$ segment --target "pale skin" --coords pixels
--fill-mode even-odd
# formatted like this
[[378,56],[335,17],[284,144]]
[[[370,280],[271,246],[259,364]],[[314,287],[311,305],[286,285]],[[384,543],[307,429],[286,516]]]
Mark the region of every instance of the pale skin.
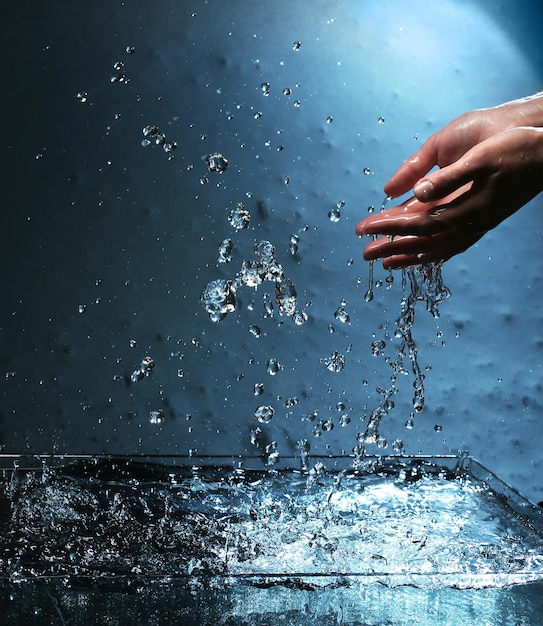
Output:
[[385,269],[396,269],[424,263],[444,261],[470,247],[484,235],[543,191],[543,92],[531,96],[490,108],[475,110],[462,115],[431,136],[416,153],[405,161],[385,185],[384,192],[393,199],[413,189],[414,196],[398,205],[369,217],[356,224],[357,235],[382,235],[365,246],[364,257],[367,261],[382,258]]

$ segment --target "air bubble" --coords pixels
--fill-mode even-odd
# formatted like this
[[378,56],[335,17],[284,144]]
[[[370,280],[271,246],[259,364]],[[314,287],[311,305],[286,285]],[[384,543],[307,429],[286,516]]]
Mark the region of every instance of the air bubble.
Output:
[[371,173],[371,172],[370,168],[367,167],[363,169],[363,174],[366,175],[372,174]]
[[294,43],[293,41],[292,47],[294,51],[299,51],[301,48],[301,42],[299,41],[295,41]]

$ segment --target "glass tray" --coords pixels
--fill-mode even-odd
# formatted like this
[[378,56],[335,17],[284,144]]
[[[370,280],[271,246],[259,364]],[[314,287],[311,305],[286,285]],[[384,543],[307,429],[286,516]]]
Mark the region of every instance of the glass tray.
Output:
[[304,470],[298,458],[283,459],[270,468],[259,457],[159,457],[75,455],[0,455],[0,611],[15,623],[87,624],[92,623],[144,623],[155,620],[191,624],[377,624],[476,623],[517,624],[543,612],[543,512],[472,458],[415,456],[367,457],[357,464],[352,457],[315,457],[304,461]]

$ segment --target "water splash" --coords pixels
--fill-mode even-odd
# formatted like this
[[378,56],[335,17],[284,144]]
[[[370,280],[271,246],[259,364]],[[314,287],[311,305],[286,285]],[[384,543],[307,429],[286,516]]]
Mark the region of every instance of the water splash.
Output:
[[[256,289],[266,281],[274,283],[275,301],[280,315],[290,316],[297,325],[303,324],[307,320],[307,315],[297,309],[297,292],[293,283],[285,273],[281,265],[275,257],[275,246],[267,240],[262,240],[254,245],[255,260],[243,260],[240,270],[233,280],[219,279],[210,282],[204,289],[200,298],[200,302],[207,311],[213,321],[223,320],[228,312],[235,310],[236,304],[236,290],[245,286]],[[266,316],[271,317],[273,313],[273,303],[265,298]],[[238,214],[236,219],[243,219],[243,224],[247,224],[246,217],[242,217]],[[245,211],[240,202],[237,209]],[[240,204],[243,209],[238,209]]]
[[[425,399],[424,376],[418,361],[418,349],[412,334],[412,330],[415,320],[416,303],[420,301],[425,303],[427,309],[435,318],[439,317],[439,305],[448,299],[451,293],[444,283],[442,277],[442,263],[432,263],[405,269],[402,273],[402,284],[405,295],[402,300],[400,314],[395,323],[396,328],[395,337],[400,341],[395,359],[385,357],[392,370],[389,388],[379,388],[382,398],[381,402],[371,413],[368,419],[366,429],[361,438],[363,443],[370,443],[385,447],[386,442],[379,432],[379,427],[383,418],[394,406],[393,397],[397,392],[397,380],[399,375],[409,373],[404,362],[408,359],[413,379],[414,394],[412,401],[414,413],[423,411]],[[386,343],[382,340],[377,340],[372,343],[372,354],[377,357],[385,351]],[[405,292],[409,281],[409,293]]]

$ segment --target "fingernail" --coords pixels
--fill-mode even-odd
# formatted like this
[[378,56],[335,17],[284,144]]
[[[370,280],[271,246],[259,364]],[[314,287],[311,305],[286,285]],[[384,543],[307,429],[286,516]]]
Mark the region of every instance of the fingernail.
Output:
[[419,200],[426,201],[431,194],[433,190],[433,186],[432,182],[428,179],[421,179],[415,184],[414,189],[415,194]]

